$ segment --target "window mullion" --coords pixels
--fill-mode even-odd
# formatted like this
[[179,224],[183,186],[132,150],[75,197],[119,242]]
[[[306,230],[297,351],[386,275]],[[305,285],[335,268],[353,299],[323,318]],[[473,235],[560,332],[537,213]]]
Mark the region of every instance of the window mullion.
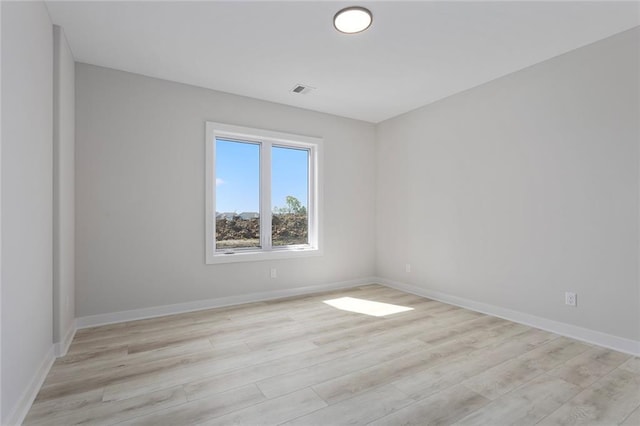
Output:
[[260,158],[261,163],[260,178],[260,201],[261,241],[263,250],[270,251],[272,248],[272,233],[271,196],[271,142],[264,140],[261,144],[261,153]]

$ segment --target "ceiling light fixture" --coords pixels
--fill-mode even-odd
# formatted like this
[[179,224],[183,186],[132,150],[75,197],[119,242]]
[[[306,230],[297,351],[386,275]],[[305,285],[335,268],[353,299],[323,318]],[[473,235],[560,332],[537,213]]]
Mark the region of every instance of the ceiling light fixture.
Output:
[[361,32],[369,28],[372,22],[372,15],[370,11],[364,7],[355,6],[351,7],[348,7],[338,11],[334,17],[334,27],[340,32],[348,34],[352,34]]

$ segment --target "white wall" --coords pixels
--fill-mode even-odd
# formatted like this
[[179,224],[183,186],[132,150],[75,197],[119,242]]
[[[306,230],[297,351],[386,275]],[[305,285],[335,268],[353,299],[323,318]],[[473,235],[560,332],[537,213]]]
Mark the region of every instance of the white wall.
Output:
[[[374,126],[366,123],[84,64],[76,64],[76,310],[78,317],[213,298],[339,282],[371,276],[374,271],[374,177],[375,149]],[[213,121],[324,138],[324,224],[324,256],[291,260],[211,265],[205,265],[204,207],[205,121]],[[269,279],[269,268],[278,268],[278,279]]]
[[[2,130],[2,102],[0,102],[0,332],[2,329],[2,243],[1,245],[2,237]],[[2,340],[0,336],[0,423],[2,423],[3,416],[2,403],[3,399],[2,396]],[[1,53],[2,39],[2,33],[1,29],[2,21],[2,8],[0,4],[0,51]],[[0,59],[0,100],[2,96],[2,64]]]
[[38,377],[52,359],[52,105],[52,54],[53,50],[52,27],[45,5],[41,2],[2,2],[2,44],[1,49],[2,71],[2,190],[2,280],[2,424],[10,424],[30,400],[30,392],[39,386]]
[[[638,269],[639,121],[639,29],[636,28],[379,124],[377,131],[377,275],[427,289],[635,340],[640,340],[640,317]],[[564,306],[564,291],[578,292],[578,308]],[[405,273],[405,263],[412,264],[412,273]]]
[[54,246],[53,257],[53,342],[64,344],[65,337],[70,337],[75,316],[75,283],[74,279],[75,269],[74,237],[75,221],[75,185],[74,181],[75,135],[75,62],[62,28],[54,25],[54,35],[53,94],[54,98],[53,137],[53,242]]

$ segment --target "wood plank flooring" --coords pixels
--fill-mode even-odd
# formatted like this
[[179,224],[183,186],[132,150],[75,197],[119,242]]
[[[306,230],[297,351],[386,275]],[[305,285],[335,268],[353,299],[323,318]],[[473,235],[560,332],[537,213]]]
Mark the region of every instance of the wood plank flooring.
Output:
[[[584,424],[640,426],[640,359],[511,322],[376,285],[368,285],[357,288],[110,325],[78,331],[66,356],[56,360],[25,421],[26,425],[118,424],[135,425],[413,425],[555,425]],[[408,311],[380,317],[336,309],[323,301],[347,297],[413,308]]]

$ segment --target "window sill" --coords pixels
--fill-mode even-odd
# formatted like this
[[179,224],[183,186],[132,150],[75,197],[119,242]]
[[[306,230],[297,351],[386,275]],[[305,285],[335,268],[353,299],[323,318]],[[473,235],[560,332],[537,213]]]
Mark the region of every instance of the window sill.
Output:
[[315,248],[309,248],[305,249],[294,249],[288,250],[284,249],[278,250],[259,252],[238,252],[230,254],[218,253],[207,258],[206,263],[211,264],[236,263],[241,262],[253,262],[286,259],[320,256],[322,255],[322,250]]

